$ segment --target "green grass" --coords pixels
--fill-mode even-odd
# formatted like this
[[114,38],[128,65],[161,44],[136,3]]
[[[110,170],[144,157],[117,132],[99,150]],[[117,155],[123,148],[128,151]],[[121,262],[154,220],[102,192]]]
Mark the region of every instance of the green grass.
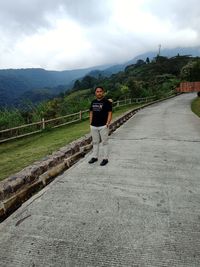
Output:
[[[0,181],[11,175],[21,170],[35,161],[41,159],[62,147],[77,139],[86,134],[89,133],[89,123],[87,119],[85,121],[62,127],[30,136],[8,142],[0,144]],[[113,119],[136,106],[137,105],[130,105],[121,108],[113,112]]]
[[191,107],[192,110],[196,115],[200,117],[200,97],[195,98],[192,102]]

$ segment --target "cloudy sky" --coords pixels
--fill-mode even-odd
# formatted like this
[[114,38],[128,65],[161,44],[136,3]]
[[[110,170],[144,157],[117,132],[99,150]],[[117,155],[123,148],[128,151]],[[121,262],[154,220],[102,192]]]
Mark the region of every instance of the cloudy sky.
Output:
[[200,13],[199,0],[106,0],[0,0],[0,69],[11,68],[23,68],[36,67],[54,70],[61,70],[81,68],[105,64],[110,64],[121,63],[131,59],[139,54],[152,50],[157,50],[160,43],[163,48],[171,48],[179,46],[196,46],[200,44]]

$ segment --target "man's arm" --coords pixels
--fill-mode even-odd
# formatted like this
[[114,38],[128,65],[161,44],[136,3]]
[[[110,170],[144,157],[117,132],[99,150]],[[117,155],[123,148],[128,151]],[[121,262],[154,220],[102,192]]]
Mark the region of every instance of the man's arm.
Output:
[[91,110],[89,116],[90,121],[90,125],[91,125],[93,116],[93,112]]
[[109,111],[108,114],[107,123],[106,124],[108,128],[112,119],[112,111]]

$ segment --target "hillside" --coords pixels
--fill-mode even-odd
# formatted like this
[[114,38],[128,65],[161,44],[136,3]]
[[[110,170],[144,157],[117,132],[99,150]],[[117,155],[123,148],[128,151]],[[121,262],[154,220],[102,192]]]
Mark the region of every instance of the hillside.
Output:
[[[80,80],[86,75],[93,77],[97,79],[100,77],[109,77],[112,75],[124,70],[128,66],[136,63],[141,60],[145,61],[148,57],[151,60],[156,57],[158,51],[151,51],[140,55],[122,64],[113,65],[109,66],[99,66],[83,69],[60,71],[49,71],[42,69],[16,69],[0,70],[0,108],[7,106],[8,107],[14,106],[19,108],[23,107],[25,102],[32,102],[34,105],[44,100],[50,99],[68,90],[73,87],[74,81],[78,79]],[[185,48],[165,49],[161,50],[161,55],[169,57],[176,56],[177,54],[182,55],[200,56],[200,47]]]
[[[191,62],[199,62],[199,58],[196,58],[188,56],[178,56],[170,58],[165,57],[161,56],[157,56],[155,59],[150,62],[147,62],[141,59],[134,64],[127,66],[124,71],[120,71],[119,73],[111,75],[110,77],[101,76],[101,75],[95,77],[87,75],[82,80],[77,80],[74,84],[73,90],[80,90],[83,88],[91,88],[99,84],[106,88],[107,92],[114,100],[119,99],[125,97],[143,97],[151,95],[155,95],[159,96],[168,92],[176,88],[180,82],[180,81],[185,79],[188,80],[192,78],[188,71],[196,65],[191,65]],[[199,68],[197,63],[196,70],[193,75],[196,80],[200,79],[200,75],[194,76],[199,73]]]
[[[148,57],[151,61],[152,60],[157,56],[158,52],[159,51],[148,51],[148,52],[141,54],[126,62],[122,64],[117,64],[104,69],[105,70],[96,69],[90,72],[88,75],[92,76],[97,77],[97,72],[99,76],[100,75],[109,77],[111,75],[123,70],[129,65],[134,64],[139,60],[143,60],[145,61]],[[168,57],[168,58],[177,56],[178,54],[181,56],[185,55],[189,55],[193,57],[197,57],[196,56],[200,57],[200,47],[176,47],[178,48],[168,49],[161,49],[161,56]]]
[[26,92],[31,91],[40,89],[42,94],[45,95],[43,90],[48,88],[50,97],[55,96],[64,91],[72,87],[74,80],[78,78],[83,77],[86,73],[90,72],[93,68],[88,68],[86,69],[81,69],[65,71],[49,71],[42,69],[14,69],[0,70],[0,107],[15,105],[16,107],[20,102],[21,98],[25,96],[29,98],[34,103],[34,99]]
[[0,129],[14,127],[20,124],[24,124],[38,121],[42,118],[48,119],[57,117],[87,109],[88,109],[91,101],[94,97],[94,87],[100,85],[104,87],[106,91],[106,96],[113,99],[114,101],[126,98],[134,98],[154,96],[158,99],[166,96],[177,87],[181,81],[196,81],[200,80],[200,58],[187,56],[178,56],[170,58],[158,56],[153,60],[148,62],[140,59],[137,63],[127,66],[124,71],[121,71],[108,77],[101,76],[94,77],[87,75],[81,79],[74,82],[73,88],[64,92],[58,96],[51,99],[51,95],[49,94],[49,90],[37,91],[29,91],[28,95],[32,94],[32,98],[36,100],[43,100],[49,97],[50,101],[45,101],[35,106],[30,103],[28,103],[27,107],[19,110],[7,110],[0,112]]

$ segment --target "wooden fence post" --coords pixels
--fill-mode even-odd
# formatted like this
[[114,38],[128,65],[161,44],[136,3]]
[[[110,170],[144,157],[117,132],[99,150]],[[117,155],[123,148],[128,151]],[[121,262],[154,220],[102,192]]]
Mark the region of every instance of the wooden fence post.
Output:
[[80,111],[79,114],[79,119],[82,120],[82,111]]
[[45,121],[43,117],[42,119],[42,128],[44,131],[45,127]]

